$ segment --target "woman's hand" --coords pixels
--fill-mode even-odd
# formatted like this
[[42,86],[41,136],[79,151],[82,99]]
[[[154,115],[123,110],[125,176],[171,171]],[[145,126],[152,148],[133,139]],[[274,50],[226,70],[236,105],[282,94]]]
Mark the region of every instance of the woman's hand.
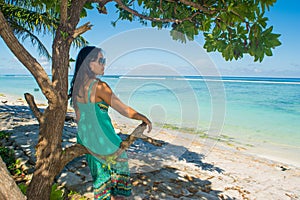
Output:
[[142,115],[143,117],[142,121],[147,124],[148,128],[148,132],[147,130],[148,133],[151,132],[152,128],[152,122],[146,117]]

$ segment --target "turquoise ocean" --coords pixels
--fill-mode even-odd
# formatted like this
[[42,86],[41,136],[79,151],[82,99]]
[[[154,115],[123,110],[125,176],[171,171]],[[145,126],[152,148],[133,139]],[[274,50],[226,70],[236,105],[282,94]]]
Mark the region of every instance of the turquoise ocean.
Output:
[[[184,128],[192,128],[227,140],[227,143],[231,143],[243,146],[253,152],[272,158],[277,158],[298,165],[300,160],[300,78],[243,77],[200,77],[196,76],[176,77],[170,76],[166,77],[146,76],[104,76],[100,78],[109,84],[122,101],[148,116],[156,123],[169,125]],[[33,94],[38,102],[45,100],[38,87],[35,81],[31,76],[21,75],[0,75],[0,94],[14,96],[17,98],[24,98],[23,95],[26,92]],[[73,78],[70,76],[69,81]]]

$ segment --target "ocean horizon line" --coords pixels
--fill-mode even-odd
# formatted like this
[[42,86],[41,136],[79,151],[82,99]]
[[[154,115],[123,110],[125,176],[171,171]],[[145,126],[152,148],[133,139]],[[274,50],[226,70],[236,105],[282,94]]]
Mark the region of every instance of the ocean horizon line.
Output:
[[[137,79],[164,79],[169,80],[167,79],[178,80],[199,81],[212,81],[233,82],[254,82],[270,84],[277,84],[275,83],[282,84],[300,84],[300,77],[282,77],[260,76],[211,76],[189,75],[178,76],[170,75],[128,75],[124,74],[126,75],[104,75],[100,77],[107,78],[132,79],[134,78]],[[0,74],[0,77],[32,77],[33,79],[33,76],[29,74]],[[73,75],[68,75],[69,78],[73,77]],[[52,77],[52,74],[47,76]]]
[[[106,74],[108,75],[103,75],[103,77],[211,77],[234,78],[268,78],[281,79],[279,78],[286,79],[300,79],[300,77],[293,77],[275,76],[252,76],[254,75],[248,76],[244,75],[240,76],[234,75],[225,75],[221,76],[211,75],[207,75],[203,76],[199,75],[147,75],[139,74],[135,75],[117,74]],[[30,77],[34,75],[29,74],[0,74],[0,78],[2,76],[16,76],[21,77],[19,76]],[[70,74],[69,73],[68,77],[72,77],[74,75]],[[52,75],[50,74],[46,74],[51,77]]]

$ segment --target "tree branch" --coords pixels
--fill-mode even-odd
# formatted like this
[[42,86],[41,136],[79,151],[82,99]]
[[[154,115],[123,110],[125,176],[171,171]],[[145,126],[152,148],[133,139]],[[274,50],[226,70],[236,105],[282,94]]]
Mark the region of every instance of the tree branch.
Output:
[[85,147],[79,144],[76,144],[72,146],[67,148],[63,151],[61,160],[61,164],[64,166],[75,158],[76,158],[85,154],[88,154],[89,152]]
[[155,22],[170,23],[170,22],[177,23],[175,24],[181,23],[185,21],[192,21],[192,19],[196,16],[203,13],[199,12],[201,11],[194,12],[192,16],[186,18],[180,19],[161,18],[155,18],[147,16],[138,12],[139,11],[134,10],[127,6],[121,1],[123,0],[114,0],[119,6],[121,8],[128,12],[129,12],[138,17],[142,19],[143,19]]
[[65,26],[67,22],[68,10],[68,0],[63,0],[61,1],[60,10],[60,23],[64,25]]
[[74,0],[71,2],[71,6],[70,6],[68,11],[69,15],[69,23],[71,30],[75,30],[78,23],[80,19],[80,14],[82,10],[84,5],[87,1],[85,0]]
[[155,22],[169,23],[170,22],[177,23],[181,23],[186,20],[188,19],[169,19],[155,18],[147,16],[142,14],[137,11],[130,8],[123,3],[122,0],[114,0],[119,6],[119,7],[128,12],[131,13],[136,16],[142,19],[143,19]]
[[43,67],[39,64],[35,58],[31,56],[31,55],[18,40],[13,33],[13,32],[7,22],[2,12],[0,10],[0,34],[6,44],[18,59],[30,72],[33,75],[42,91],[45,96],[49,101],[50,102],[54,104],[57,102],[58,98],[57,99],[57,94],[54,90],[51,82],[50,81],[48,76]]
[[[182,3],[186,5],[191,6],[200,10],[206,13],[210,14],[214,14],[223,10],[224,9],[216,10],[210,10],[206,7],[202,5],[201,5],[198,3],[192,2],[188,0],[178,0]],[[231,13],[232,13],[238,17],[243,21],[245,22],[245,19],[240,15],[236,12],[232,10],[231,9]],[[225,5],[226,5],[224,1],[223,3]],[[225,9],[224,11],[226,11]]]
[[88,22],[83,25],[77,28],[74,32],[72,37],[75,38],[89,30],[91,30],[91,29],[93,25],[90,24],[90,22]]
[[98,3],[102,6],[104,6],[108,3],[114,0],[88,0],[85,2],[90,3]]
[[206,13],[211,14],[213,14],[217,11],[212,11],[203,6],[198,3],[192,2],[188,0],[179,0],[180,2],[188,6],[191,6],[200,10]]
[[41,124],[43,114],[40,111],[36,104],[34,100],[34,97],[29,93],[25,93],[24,95],[27,102],[35,117],[36,117],[40,124]]
[[[85,154],[90,154],[103,160],[107,160],[107,158],[112,157],[117,157],[121,155],[121,153],[125,151],[131,145],[132,145],[135,140],[139,138],[143,140],[156,146],[162,146],[162,144],[151,138],[144,135],[143,133],[146,129],[146,125],[147,124],[143,123],[138,126],[135,129],[125,140],[121,142],[120,147],[117,151],[109,155],[103,156],[95,153],[91,151],[85,147],[79,144],[77,144],[66,149],[61,158],[62,165],[66,165],[69,162],[75,158]],[[123,161],[121,160],[119,159],[119,161]]]

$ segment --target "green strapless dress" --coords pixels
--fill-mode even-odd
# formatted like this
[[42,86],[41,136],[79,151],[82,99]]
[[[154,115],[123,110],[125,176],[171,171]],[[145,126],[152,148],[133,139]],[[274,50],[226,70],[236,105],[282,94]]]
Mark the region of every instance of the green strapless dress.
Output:
[[[102,156],[108,155],[113,153],[119,149],[120,144],[122,140],[115,132],[108,113],[109,106],[104,101],[95,103],[89,101],[92,87],[97,80],[91,81],[88,91],[88,103],[82,103],[78,102],[77,105],[80,112],[80,118],[78,125],[77,142],[86,147],[91,151]],[[116,196],[116,195],[131,196],[131,184],[130,182],[128,162],[117,162],[114,164],[108,164],[103,160],[88,153],[86,157],[93,179],[94,197],[96,199],[110,199],[111,195]],[[126,160],[128,155],[124,152],[118,157]]]

